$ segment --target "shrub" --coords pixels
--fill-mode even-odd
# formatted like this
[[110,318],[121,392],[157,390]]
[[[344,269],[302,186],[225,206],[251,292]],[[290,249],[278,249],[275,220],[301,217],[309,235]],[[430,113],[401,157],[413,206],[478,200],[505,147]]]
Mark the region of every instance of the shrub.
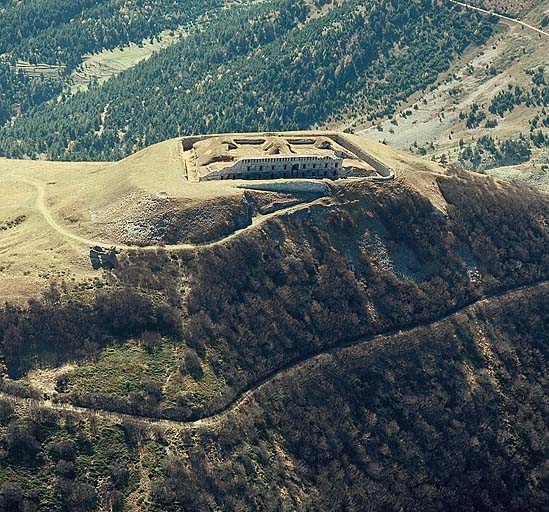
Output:
[[145,331],[141,337],[141,341],[143,346],[147,352],[151,353],[155,351],[160,347],[162,340],[160,333],[153,331]]
[[77,448],[75,442],[70,439],[61,439],[51,445],[50,449],[52,456],[56,459],[64,459],[70,461],[75,460],[77,453]]
[[8,400],[0,399],[0,425],[6,425],[10,421],[14,413],[14,409],[12,403]]
[[31,463],[40,449],[40,445],[34,434],[34,427],[30,422],[16,420],[11,422],[8,427],[6,438],[8,455],[14,462]]
[[75,466],[73,462],[61,459],[56,463],[55,473],[60,476],[69,479],[73,479],[76,475],[76,471]]
[[190,348],[186,348],[184,355],[184,359],[185,367],[189,374],[195,379],[200,379],[203,375],[203,371],[200,359],[194,350]]
[[60,484],[60,488],[63,502],[66,510],[77,512],[85,512],[95,510],[97,503],[97,495],[93,486],[83,482],[68,480],[63,480]]

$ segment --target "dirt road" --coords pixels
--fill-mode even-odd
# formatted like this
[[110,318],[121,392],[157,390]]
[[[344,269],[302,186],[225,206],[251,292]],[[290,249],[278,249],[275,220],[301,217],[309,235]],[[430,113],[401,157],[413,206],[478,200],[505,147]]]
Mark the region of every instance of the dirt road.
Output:
[[549,281],[544,281],[503,291],[481,298],[448,313],[441,317],[405,328],[393,330],[367,337],[355,337],[344,340],[334,347],[320,349],[316,352],[295,359],[265,375],[245,388],[232,400],[215,413],[194,420],[178,421],[137,416],[121,413],[57,403],[49,399],[45,400],[35,400],[17,397],[0,391],[0,397],[18,403],[26,405],[35,405],[63,412],[70,412],[87,415],[95,415],[108,419],[137,421],[145,425],[154,425],[165,428],[192,430],[204,427],[209,428],[219,426],[230,414],[237,414],[243,406],[254,400],[254,395],[265,387],[275,384],[283,385],[290,378],[291,373],[302,367],[354,347],[372,343],[381,343],[389,337],[402,334],[409,335],[420,329],[434,327],[460,314],[471,312],[479,306],[498,298],[511,298],[540,287],[549,287]]
[[[7,180],[14,182],[21,182],[33,186],[37,191],[35,206],[51,228],[66,239],[88,247],[99,246],[109,246],[116,245],[118,249],[125,250],[155,251],[161,249],[167,252],[172,252],[194,250],[198,248],[209,248],[226,243],[248,231],[272,219],[310,208],[311,206],[330,203],[329,197],[324,197],[308,202],[298,204],[267,214],[255,217],[249,225],[234,232],[220,239],[204,243],[186,243],[160,246],[156,245],[141,246],[118,244],[112,241],[88,239],[71,231],[55,220],[46,204],[46,189],[43,183],[28,178],[16,177],[12,175]],[[360,179],[372,181],[385,181],[394,179],[395,175],[393,171],[389,176],[374,176]]]
[[520,25],[530,30],[534,31],[543,36],[549,37],[549,32],[540,29],[520,20],[496,13],[492,11],[478,7],[456,0],[449,0],[453,3],[472,10],[493,16],[506,21]]

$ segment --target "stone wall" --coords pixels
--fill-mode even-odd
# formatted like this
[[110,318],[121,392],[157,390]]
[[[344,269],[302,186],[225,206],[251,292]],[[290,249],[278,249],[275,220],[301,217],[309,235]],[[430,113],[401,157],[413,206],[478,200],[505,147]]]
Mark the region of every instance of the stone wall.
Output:
[[394,170],[370,154],[361,149],[361,148],[344,136],[336,133],[329,135],[333,140],[345,149],[352,152],[359,158],[373,167],[382,178],[391,179],[394,177]]
[[298,180],[290,180],[284,181],[271,182],[260,182],[238,185],[238,188],[281,193],[314,194],[321,196],[327,196],[331,195],[331,189],[324,181]]

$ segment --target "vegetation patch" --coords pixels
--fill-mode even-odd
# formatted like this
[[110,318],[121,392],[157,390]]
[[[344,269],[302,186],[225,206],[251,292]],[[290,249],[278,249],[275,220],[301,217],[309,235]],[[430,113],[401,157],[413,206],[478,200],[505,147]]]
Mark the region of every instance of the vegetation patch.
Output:
[[469,169],[479,171],[491,169],[497,167],[519,164],[530,160],[531,156],[531,146],[528,140],[524,137],[520,137],[516,139],[506,139],[499,142],[490,136],[484,135],[475,143],[471,145],[462,144],[462,148],[458,160],[460,164]]
[[166,381],[169,375],[177,370],[182,356],[183,347],[180,342],[163,339],[159,347],[153,351],[147,351],[138,341],[132,340],[125,343],[119,343],[106,347],[99,355],[96,361],[83,362],[75,369],[61,376],[58,381],[61,388],[64,392],[87,393],[104,393],[119,396],[127,396],[131,392],[140,390],[146,382],[161,387]]
[[201,363],[201,370],[198,376],[194,377],[188,372],[177,371],[172,373],[168,378],[165,384],[164,393],[167,402],[175,404],[183,400],[198,408],[202,408],[217,398],[219,398],[226,389],[224,379],[220,378],[213,370],[211,363],[207,361]]
[[136,470],[136,446],[128,437],[128,431],[124,428],[89,422],[72,417],[60,417],[47,410],[34,407],[24,415],[15,410],[7,426],[0,431],[0,442],[3,450],[0,459],[0,509],[8,511],[44,510],[85,512],[105,508],[121,512],[126,496],[136,488],[139,476]]
[[201,360],[193,349],[186,348],[182,342],[167,338],[159,339],[152,345],[143,341],[152,335],[146,333],[141,341],[131,340],[125,343],[114,343],[101,351],[97,359],[82,362],[72,369],[58,376],[56,387],[61,396],[77,404],[91,404],[95,407],[119,410],[138,410],[142,413],[154,416],[171,413],[165,411],[182,408],[189,410],[203,407],[221,396],[225,388],[224,380],[217,376],[207,359]]
[[24,215],[19,215],[13,219],[9,219],[3,222],[0,222],[0,230],[3,231],[14,228],[21,224],[26,220],[26,216]]

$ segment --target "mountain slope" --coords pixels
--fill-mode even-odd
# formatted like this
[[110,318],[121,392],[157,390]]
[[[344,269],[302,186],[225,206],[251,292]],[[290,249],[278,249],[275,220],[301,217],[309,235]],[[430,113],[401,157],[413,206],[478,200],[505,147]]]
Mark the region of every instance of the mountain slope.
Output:
[[[546,169],[548,162],[549,137],[547,111],[549,104],[549,37],[512,22],[500,20],[496,34],[484,44],[467,52],[451,66],[448,72],[440,76],[437,84],[416,94],[401,106],[395,114],[375,121],[373,126],[366,126],[357,118],[352,119],[351,125],[355,131],[398,148],[445,163],[454,162],[466,168],[489,173],[502,177],[522,178],[533,185],[547,190]],[[519,10],[512,15],[534,27],[542,28],[549,9],[549,2],[519,3],[488,2],[487,7],[502,11],[512,7]],[[363,111],[362,122],[370,112]]]
[[[222,243],[175,251],[126,251],[115,271],[97,274],[98,287],[60,282],[27,306],[5,305],[0,316],[3,359],[13,379],[4,379],[0,404],[1,502],[5,509],[36,505],[45,510],[211,510],[361,510],[414,509],[544,510],[549,502],[545,450],[547,443],[547,359],[549,254],[548,197],[528,189],[472,173],[447,169],[360,138],[349,137],[398,172],[396,181],[340,180],[329,184],[332,194],[250,227]],[[118,171],[84,170],[88,191],[92,180],[115,179],[116,172],[125,175],[119,186],[153,186],[143,173],[152,173],[170,143],[136,154],[137,167],[120,163]],[[66,164],[38,163],[54,182],[46,203],[66,230],[78,233],[79,226],[61,215],[62,185],[81,204],[74,181],[61,178],[79,172]],[[25,222],[10,228],[9,239],[25,229]]]
[[365,4],[356,0],[331,2],[318,12],[312,3],[280,1],[256,4],[226,17],[214,17],[204,30],[192,35],[99,87],[34,109],[0,131],[0,146],[4,155],[15,157],[41,155],[55,159],[115,159],[155,142],[184,133],[200,133],[307,128],[330,120],[358,98],[372,115],[392,112],[398,102],[431,83],[469,46],[483,43],[492,32],[492,20],[472,11],[455,14],[458,7],[448,2],[376,0]]
[[132,45],[142,46],[144,41],[154,48],[155,42],[160,48],[170,33],[175,39],[175,32],[188,31],[207,17],[208,13],[220,10],[224,5],[222,1],[216,0],[201,1],[190,0],[185,2],[184,8],[176,2],[158,0],[152,3],[139,0],[131,2],[107,0],[91,1],[87,0],[67,1],[38,0],[31,2],[19,2],[14,0],[0,2],[0,126],[44,103],[55,102],[61,93],[70,94],[75,79],[73,73],[85,61],[89,61],[91,55],[118,48],[132,52]]

